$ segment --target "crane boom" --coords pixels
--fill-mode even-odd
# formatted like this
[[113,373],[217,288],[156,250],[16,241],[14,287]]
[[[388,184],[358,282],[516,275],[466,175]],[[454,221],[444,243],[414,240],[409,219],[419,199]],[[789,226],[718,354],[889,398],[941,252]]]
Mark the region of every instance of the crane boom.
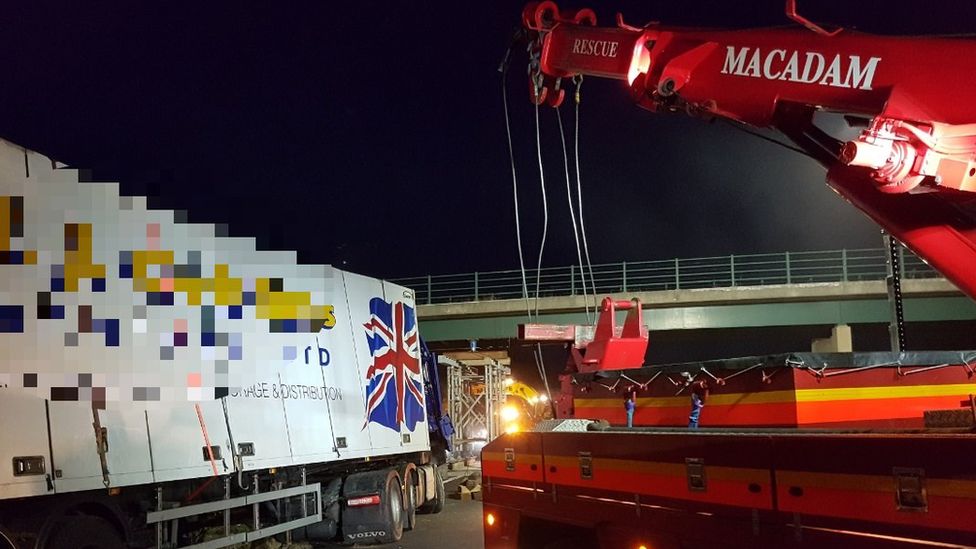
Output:
[[[625,80],[638,106],[656,112],[681,112],[705,118],[720,117],[751,126],[779,130],[827,169],[827,184],[971,296],[976,297],[976,162],[976,93],[967,85],[952,85],[961,75],[976,72],[976,41],[964,39],[878,36],[844,30],[831,33],[800,28],[745,30],[683,29],[654,24],[639,28],[629,26],[618,16],[617,27],[597,27],[593,10],[561,11],[553,1],[530,3],[523,12],[523,22],[530,36],[530,100],[558,106],[565,97],[560,80],[583,75]],[[836,139],[815,124],[816,111],[843,113],[866,119],[867,125],[857,138],[847,141]]]

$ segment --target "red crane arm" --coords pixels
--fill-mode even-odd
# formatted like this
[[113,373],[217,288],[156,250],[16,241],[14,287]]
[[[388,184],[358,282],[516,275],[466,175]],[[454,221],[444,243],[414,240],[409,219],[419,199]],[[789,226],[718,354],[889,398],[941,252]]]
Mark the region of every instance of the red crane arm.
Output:
[[[966,75],[976,74],[976,40],[879,36],[847,31],[828,32],[797,16],[792,2],[787,2],[787,13],[807,27],[749,30],[715,30],[674,28],[652,23],[641,29],[624,24],[619,14],[616,27],[597,27],[593,10],[561,12],[553,1],[527,4],[522,19],[530,37],[530,99],[558,107],[564,96],[560,79],[584,75],[626,80],[638,105],[654,112],[682,112],[701,117],[722,117],[753,126],[778,129],[828,169],[827,184],[976,299],[976,91],[968,84]],[[843,143],[813,124],[817,110],[850,114],[868,120],[859,137]]]

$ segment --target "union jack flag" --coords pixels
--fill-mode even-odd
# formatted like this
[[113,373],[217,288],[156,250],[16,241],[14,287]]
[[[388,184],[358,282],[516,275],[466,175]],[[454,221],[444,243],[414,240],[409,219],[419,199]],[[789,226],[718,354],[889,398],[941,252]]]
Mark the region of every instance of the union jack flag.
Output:
[[417,423],[424,420],[423,378],[420,368],[417,323],[414,309],[401,302],[391,303],[377,297],[370,300],[370,319],[364,325],[372,360],[366,374],[366,419],[363,429],[372,421],[398,432],[405,426],[409,431],[413,431]]

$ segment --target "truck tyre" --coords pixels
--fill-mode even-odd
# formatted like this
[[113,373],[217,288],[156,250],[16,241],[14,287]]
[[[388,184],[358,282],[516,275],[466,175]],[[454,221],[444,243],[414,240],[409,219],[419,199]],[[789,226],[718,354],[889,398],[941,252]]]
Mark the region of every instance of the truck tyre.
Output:
[[398,481],[397,474],[391,470],[391,474],[388,475],[387,479],[385,492],[383,500],[384,507],[383,511],[387,528],[387,535],[378,539],[378,543],[392,543],[400,540],[404,529],[404,511],[401,487]]
[[0,549],[17,549],[14,543],[9,535],[0,527]]
[[[396,468],[389,468],[350,474],[343,482],[343,495],[347,500],[341,511],[341,529],[344,541],[348,544],[392,543],[401,539],[404,523],[404,502],[400,477]],[[349,499],[365,498],[366,502],[360,505],[348,506]]]
[[421,512],[433,514],[440,513],[443,509],[446,498],[446,492],[442,476],[438,467],[434,467],[435,491],[434,497],[426,503],[420,508]]
[[417,500],[416,471],[408,469],[404,477],[404,511],[403,526],[404,530],[412,530],[416,524]]
[[114,526],[104,519],[94,516],[79,515],[64,517],[55,527],[45,546],[50,549],[58,549],[70,547],[76,549],[124,549],[126,545]]

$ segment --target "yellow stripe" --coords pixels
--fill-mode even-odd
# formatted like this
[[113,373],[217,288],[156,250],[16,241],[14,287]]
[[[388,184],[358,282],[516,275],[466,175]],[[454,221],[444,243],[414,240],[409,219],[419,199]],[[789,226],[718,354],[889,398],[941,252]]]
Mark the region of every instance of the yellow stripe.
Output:
[[976,481],[941,479],[926,479],[926,490],[929,495],[972,499],[976,499]]
[[846,490],[894,492],[894,481],[892,477],[834,473],[820,473],[796,471],[781,471],[775,473],[777,481],[780,485]]
[[[746,393],[710,394],[707,403],[714,406],[730,405],[836,401],[928,397],[967,395],[976,389],[976,384],[948,384],[941,385],[862,387],[823,389],[802,389],[794,391],[786,390]],[[637,407],[683,407],[688,405],[690,396],[637,398]],[[622,407],[622,402],[614,398],[574,399],[574,407],[581,408]]]
[[[682,463],[663,462],[592,457],[592,466],[594,474],[599,476],[599,472],[608,470],[642,474],[649,474],[684,478],[687,474],[686,465]],[[705,464],[707,478],[718,480],[761,483],[768,484],[770,479],[769,471],[762,469],[730,467],[710,465]],[[546,455],[545,460],[547,466],[554,465],[560,468],[575,469],[579,467],[579,456],[560,456]]]
[[[777,482],[781,485],[786,485],[852,491],[865,491],[895,493],[895,484],[892,476],[805,472],[797,471],[776,471]],[[954,497],[972,499],[976,499],[976,481],[932,478],[925,481],[926,491],[929,496]]]
[[964,384],[905,386],[869,387],[826,389],[805,389],[797,391],[797,402],[812,402],[842,400],[857,400],[926,397],[967,395],[976,389],[976,384]]
[[[543,455],[539,454],[520,453],[520,452],[516,450],[515,455],[515,466],[524,465],[541,464]],[[482,452],[482,462],[491,461],[505,462],[505,456],[504,452]]]

